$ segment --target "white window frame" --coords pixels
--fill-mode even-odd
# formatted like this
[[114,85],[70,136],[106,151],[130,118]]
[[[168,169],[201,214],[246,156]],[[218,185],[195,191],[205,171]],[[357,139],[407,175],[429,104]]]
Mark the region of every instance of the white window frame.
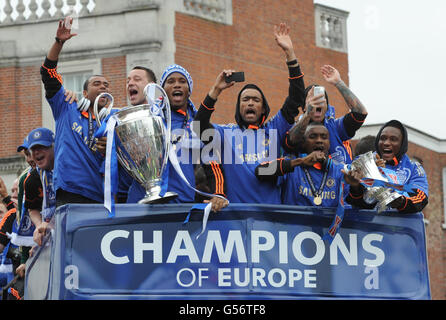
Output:
[[[59,62],[57,71],[63,76],[72,73],[85,73],[98,74],[102,74],[102,69],[101,58],[96,59],[80,60],[63,62]],[[42,126],[47,128],[55,132],[55,122],[48,102],[45,96],[45,91],[43,83],[41,87],[42,93]]]

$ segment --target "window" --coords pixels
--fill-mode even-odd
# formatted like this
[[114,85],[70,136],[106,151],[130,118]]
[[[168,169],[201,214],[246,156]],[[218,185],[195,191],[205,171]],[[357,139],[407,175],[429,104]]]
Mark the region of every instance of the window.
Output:
[[82,96],[83,89],[83,85],[85,80],[92,75],[91,71],[87,72],[83,72],[73,73],[62,74],[64,81],[64,86],[65,88],[75,92],[79,100]]
[[[84,81],[90,76],[94,74],[101,74],[102,72],[101,59],[92,59],[90,60],[81,60],[65,62],[59,62],[58,67],[58,72],[62,75],[64,83],[64,88],[75,91],[79,100],[82,96],[83,86]],[[45,97],[44,85],[42,83],[42,126],[47,128],[55,132],[55,124],[50,107]]]

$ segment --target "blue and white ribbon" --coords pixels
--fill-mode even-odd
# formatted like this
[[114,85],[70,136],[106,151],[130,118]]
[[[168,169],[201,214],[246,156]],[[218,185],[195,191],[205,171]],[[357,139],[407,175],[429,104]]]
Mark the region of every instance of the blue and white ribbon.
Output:
[[[179,164],[176,152],[172,146],[169,149],[169,160],[175,170],[180,177],[186,184],[190,188],[196,192],[200,194],[211,198],[216,197],[220,198],[229,202],[225,197],[219,195],[211,194],[201,191],[193,187],[189,182],[185,176]],[[204,211],[203,218],[203,224],[202,231],[197,237],[197,238],[203,234],[206,228],[207,222],[210,212],[212,205],[211,203],[207,204],[201,204],[197,205],[194,209],[199,209]]]
[[102,127],[98,131],[101,135],[103,130],[105,130],[105,134],[107,135],[106,153],[105,160],[104,185],[104,205],[108,212],[108,217],[111,218],[115,216],[115,207],[114,198],[117,193],[118,189],[118,163],[116,149],[116,143],[114,137],[115,134],[114,131],[117,121],[116,117],[111,116],[106,123],[105,128],[103,129],[104,125],[100,126]]
[[343,220],[345,211],[344,194],[345,183],[343,179],[340,184],[338,205],[337,207],[335,216],[328,230],[322,239],[327,240],[331,243],[335,237],[338,231]]
[[12,262],[11,260],[7,258],[7,253],[9,249],[11,242],[9,242],[5,247],[1,255],[0,254],[1,259],[0,264],[0,273],[9,274],[13,273],[13,267]]
[[204,212],[203,216],[202,229],[200,233],[196,236],[196,240],[197,239],[205,232],[209,215],[211,210],[212,205],[211,203],[205,204],[207,203],[199,203],[192,206],[183,224],[185,224],[189,222],[190,216],[193,210],[201,210]]

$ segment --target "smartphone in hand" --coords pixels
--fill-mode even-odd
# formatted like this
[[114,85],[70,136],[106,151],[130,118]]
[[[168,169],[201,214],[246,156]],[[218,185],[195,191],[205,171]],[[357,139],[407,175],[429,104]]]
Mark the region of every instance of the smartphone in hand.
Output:
[[322,86],[314,86],[314,96],[319,96],[317,95],[325,94],[325,88]]
[[225,77],[225,81],[226,83],[230,83],[234,81],[237,82],[243,82],[245,81],[244,72],[233,72],[231,76],[227,77],[226,75]]

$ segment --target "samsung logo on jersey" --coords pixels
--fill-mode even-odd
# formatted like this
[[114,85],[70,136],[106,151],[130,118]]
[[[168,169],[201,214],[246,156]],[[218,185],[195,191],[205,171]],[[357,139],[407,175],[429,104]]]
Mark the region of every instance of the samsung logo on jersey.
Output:
[[[193,264],[210,263],[212,257],[219,260],[211,262],[226,263],[234,262],[243,263],[248,263],[248,256],[251,263],[262,263],[262,258],[264,253],[277,251],[279,264],[286,264],[294,260],[306,266],[317,265],[328,253],[330,265],[337,265],[340,254],[349,266],[355,266],[360,265],[378,267],[385,262],[385,252],[375,244],[382,243],[383,236],[375,233],[369,233],[359,240],[357,234],[348,234],[348,241],[344,241],[340,234],[336,235],[331,245],[323,241],[319,234],[309,231],[292,234],[286,231],[273,232],[262,230],[250,230],[250,244],[246,247],[240,230],[230,230],[227,235],[227,241],[223,243],[221,232],[217,230],[209,230],[203,247],[198,251],[188,231],[184,230],[178,230],[168,252],[163,252],[163,231],[159,230],[152,231],[152,242],[144,242],[143,239],[149,237],[141,230],[135,230],[131,232],[126,230],[114,230],[107,233],[102,237],[100,247],[103,258],[110,263],[119,265],[130,263],[141,264],[145,262],[157,264],[165,263],[172,264],[176,263],[179,257],[185,257]],[[126,241],[129,246],[133,246],[133,256],[121,255],[112,251],[112,243]],[[311,254],[304,255],[303,243],[308,241],[315,248]],[[358,261],[359,248],[368,253],[362,261]],[[148,251],[153,254],[143,255]],[[288,255],[291,250],[292,256]],[[146,260],[150,257],[150,262]]]

